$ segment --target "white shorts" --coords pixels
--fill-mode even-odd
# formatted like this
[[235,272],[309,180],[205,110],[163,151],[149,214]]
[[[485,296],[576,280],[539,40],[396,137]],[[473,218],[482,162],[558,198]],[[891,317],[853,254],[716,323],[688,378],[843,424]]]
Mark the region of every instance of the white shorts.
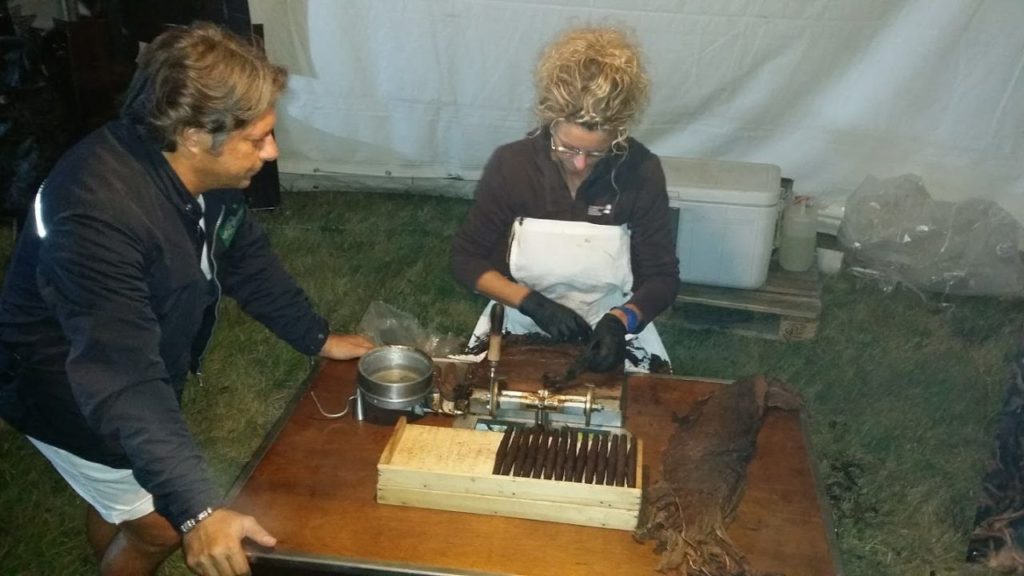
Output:
[[51,463],[58,472],[75,491],[96,510],[105,521],[114,525],[139,518],[154,511],[153,496],[139,485],[133,475],[131,470],[117,469],[83,459],[59,448],[28,437],[35,446]]

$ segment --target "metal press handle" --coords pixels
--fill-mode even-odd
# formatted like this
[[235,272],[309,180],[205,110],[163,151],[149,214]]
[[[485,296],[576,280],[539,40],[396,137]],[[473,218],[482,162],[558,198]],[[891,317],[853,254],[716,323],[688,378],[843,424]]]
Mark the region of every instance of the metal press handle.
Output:
[[501,353],[501,344],[504,322],[504,314],[505,308],[503,304],[495,302],[491,308],[489,317],[490,321],[489,340],[487,355],[487,360],[491,362],[496,363],[500,361]]

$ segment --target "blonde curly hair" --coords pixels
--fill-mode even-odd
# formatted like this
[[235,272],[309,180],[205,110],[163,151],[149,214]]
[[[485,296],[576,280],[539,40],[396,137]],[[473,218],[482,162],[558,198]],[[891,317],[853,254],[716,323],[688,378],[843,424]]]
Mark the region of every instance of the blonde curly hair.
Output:
[[623,143],[628,132],[628,126],[637,119],[647,104],[649,88],[649,80],[642,62],[638,46],[620,29],[601,27],[582,27],[565,31],[545,49],[535,72],[537,95],[536,113],[543,126],[561,120],[576,123],[590,130],[608,130],[616,133],[616,144]]

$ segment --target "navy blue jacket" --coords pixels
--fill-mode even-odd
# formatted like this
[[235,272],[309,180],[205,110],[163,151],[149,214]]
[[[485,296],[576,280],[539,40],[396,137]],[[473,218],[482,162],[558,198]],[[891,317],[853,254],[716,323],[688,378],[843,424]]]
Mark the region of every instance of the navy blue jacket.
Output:
[[[247,214],[244,198],[238,189],[202,193],[204,207],[188,193],[160,151],[125,121],[115,121],[93,133],[63,156],[39,192],[36,209],[19,239],[0,301],[0,343],[8,359],[0,383],[0,417],[25,434],[94,462],[131,470],[141,485],[154,495],[156,509],[176,526],[221,499],[180,411],[180,401],[188,373],[197,370],[211,333],[221,292],[236,299],[245,311],[303,354],[317,354],[328,336],[328,322],[314,312],[307,298],[275,256],[262,229]],[[209,252],[213,277],[209,280],[199,266],[204,241]]]

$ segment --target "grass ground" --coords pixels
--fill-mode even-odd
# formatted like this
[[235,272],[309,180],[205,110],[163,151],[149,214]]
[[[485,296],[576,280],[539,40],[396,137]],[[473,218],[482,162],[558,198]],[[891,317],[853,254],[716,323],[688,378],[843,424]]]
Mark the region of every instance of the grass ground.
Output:
[[[904,290],[886,294],[847,275],[824,280],[824,310],[815,340],[785,343],[683,329],[679,318],[667,313],[657,322],[677,373],[726,379],[763,371],[799,388],[806,398],[811,442],[832,509],[842,567],[849,576],[984,574],[962,562],[1008,369],[1024,315],[1022,303],[968,298],[940,308]],[[351,192],[286,193],[281,210],[259,215],[280,255],[337,331],[353,330],[369,303],[378,299],[410,313],[438,331],[467,335],[484,301],[455,285],[448,271],[448,242],[469,205],[465,200]],[[184,411],[225,490],[308,370],[307,359],[290,350],[228,302],[223,305],[221,320],[207,361],[203,386],[190,386]],[[96,573],[82,534],[82,507],[77,498],[22,437],[0,423],[0,575],[71,575]],[[164,574],[188,574],[178,556],[164,567]],[[10,252],[10,243],[0,243],[0,257],[5,261]]]

